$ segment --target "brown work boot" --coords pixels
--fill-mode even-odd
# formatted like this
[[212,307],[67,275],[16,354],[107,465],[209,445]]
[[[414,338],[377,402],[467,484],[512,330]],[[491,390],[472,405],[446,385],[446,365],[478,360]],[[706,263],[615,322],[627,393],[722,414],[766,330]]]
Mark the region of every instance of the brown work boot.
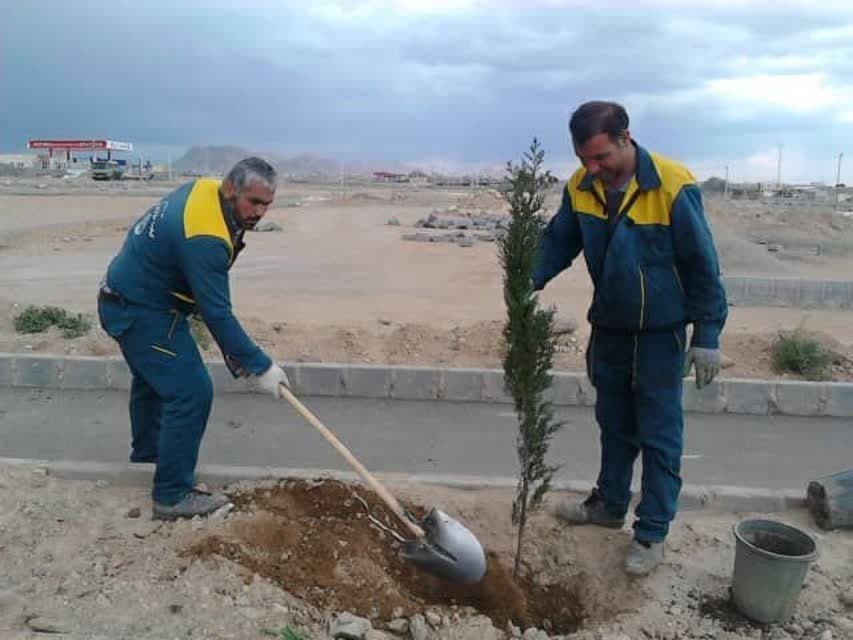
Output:
[[198,516],[207,516],[226,506],[231,504],[230,499],[222,494],[205,492],[193,488],[181,501],[174,505],[163,505],[154,501],[152,515],[153,520],[163,520],[172,521],[183,518],[188,519]]
[[607,511],[604,501],[596,489],[583,502],[567,502],[558,506],[556,510],[557,517],[570,524],[577,525],[585,525],[589,524],[616,529],[621,529],[624,525],[625,521],[624,517],[613,516]]

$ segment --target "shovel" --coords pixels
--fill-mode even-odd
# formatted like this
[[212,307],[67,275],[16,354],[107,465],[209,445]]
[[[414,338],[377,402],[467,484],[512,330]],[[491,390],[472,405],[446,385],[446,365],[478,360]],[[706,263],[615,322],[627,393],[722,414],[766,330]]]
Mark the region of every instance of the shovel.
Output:
[[484,577],[487,568],[484,550],[478,540],[465,526],[434,506],[420,522],[411,514],[405,511],[399,503],[368,471],[322,422],[306,407],[300,402],[286,386],[280,385],[281,396],[285,399],[338,451],[405,526],[414,538],[408,539],[395,535],[402,544],[401,556],[425,571],[452,582],[471,585],[477,583]]

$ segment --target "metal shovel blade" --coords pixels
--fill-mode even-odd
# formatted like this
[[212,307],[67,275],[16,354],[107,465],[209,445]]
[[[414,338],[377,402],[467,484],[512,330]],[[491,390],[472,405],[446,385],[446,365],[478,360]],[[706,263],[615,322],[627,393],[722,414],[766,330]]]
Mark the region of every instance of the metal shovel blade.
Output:
[[432,508],[426,516],[419,524],[425,532],[424,538],[405,541],[401,556],[424,570],[444,579],[457,583],[469,585],[479,583],[486,574],[487,566],[485,552],[476,537],[464,525],[437,508]]

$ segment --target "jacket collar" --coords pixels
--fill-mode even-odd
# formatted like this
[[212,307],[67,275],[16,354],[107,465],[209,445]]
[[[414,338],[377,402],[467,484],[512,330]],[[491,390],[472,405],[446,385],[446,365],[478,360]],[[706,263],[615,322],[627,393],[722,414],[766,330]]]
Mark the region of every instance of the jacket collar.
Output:
[[[647,191],[660,187],[662,183],[658,172],[651,156],[647,150],[639,145],[632,141],[636,149],[636,167],[635,176],[640,190]],[[579,185],[579,189],[586,191],[592,190],[595,179],[592,175],[586,172]]]
[[233,241],[242,239],[243,234],[243,230],[237,219],[232,205],[223,196],[223,195],[220,189],[218,192],[220,206],[228,229]]

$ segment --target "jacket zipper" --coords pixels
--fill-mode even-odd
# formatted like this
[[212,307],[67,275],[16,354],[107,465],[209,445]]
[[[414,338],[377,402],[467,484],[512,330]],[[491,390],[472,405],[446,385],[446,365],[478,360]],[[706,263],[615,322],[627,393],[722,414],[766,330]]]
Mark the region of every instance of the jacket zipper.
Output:
[[171,310],[171,312],[174,316],[173,320],[168,333],[168,340],[171,342],[174,333],[179,317],[179,312],[175,310]]
[[644,272],[641,266],[638,267],[639,275],[640,287],[641,299],[641,303],[639,323],[639,330],[643,330],[644,326],[645,312],[646,292]]
[[636,391],[637,385],[638,353],[638,346],[639,334],[635,332],[634,337],[633,364],[632,368],[632,372],[631,389]]
[[684,296],[685,292],[679,273],[675,265],[673,265],[672,267],[678,286]]

